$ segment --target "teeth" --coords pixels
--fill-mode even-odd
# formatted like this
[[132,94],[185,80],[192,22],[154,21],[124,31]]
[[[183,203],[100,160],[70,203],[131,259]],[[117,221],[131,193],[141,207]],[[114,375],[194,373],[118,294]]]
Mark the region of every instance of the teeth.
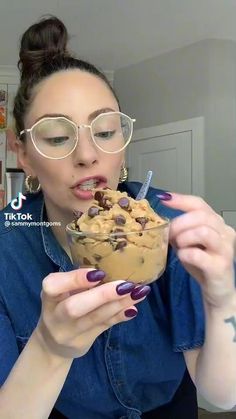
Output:
[[85,181],[85,182],[79,185],[79,189],[84,190],[90,190],[94,188],[96,188],[96,187],[99,182],[94,180],[88,180],[90,181]]
[[80,185],[79,188],[79,189],[84,190],[90,190],[96,187],[96,184],[95,184],[91,186],[89,185],[82,185],[84,186]]

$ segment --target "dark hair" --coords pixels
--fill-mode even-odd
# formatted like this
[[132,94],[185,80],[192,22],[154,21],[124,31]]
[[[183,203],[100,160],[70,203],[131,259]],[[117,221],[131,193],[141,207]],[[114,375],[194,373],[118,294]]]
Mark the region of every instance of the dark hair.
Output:
[[68,37],[68,33],[64,24],[57,17],[51,16],[43,19],[29,27],[23,35],[21,39],[18,67],[20,71],[20,84],[14,102],[13,114],[15,119],[15,127],[17,135],[24,129],[24,118],[31,103],[33,98],[33,89],[39,82],[58,71],[70,69],[78,69],[92,74],[103,80],[112,92],[118,103],[119,103],[115,93],[104,73],[89,62],[78,59],[69,53],[67,49]]

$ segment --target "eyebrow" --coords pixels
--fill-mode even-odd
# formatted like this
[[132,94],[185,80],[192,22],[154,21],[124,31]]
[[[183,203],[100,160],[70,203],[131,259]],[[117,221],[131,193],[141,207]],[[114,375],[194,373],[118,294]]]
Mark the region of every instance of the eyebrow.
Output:
[[88,120],[90,121],[92,120],[102,113],[113,112],[117,112],[113,109],[108,107],[104,108],[103,108],[96,110],[89,115]]
[[[89,115],[88,119],[90,122],[99,115],[103,113],[112,112],[117,112],[117,111],[111,108],[107,107],[105,108],[101,108],[96,110]],[[43,114],[43,115],[36,119],[34,123],[35,123],[44,118],[57,117],[63,117],[73,121],[73,119],[69,115],[58,113],[46,113],[48,114]]]

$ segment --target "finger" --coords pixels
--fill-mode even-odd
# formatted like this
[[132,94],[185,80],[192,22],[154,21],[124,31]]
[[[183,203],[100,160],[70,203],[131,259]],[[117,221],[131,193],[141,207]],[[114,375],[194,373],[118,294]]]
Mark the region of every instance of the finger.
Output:
[[[134,302],[129,296],[124,296],[120,301],[116,301],[105,304],[99,308],[92,311],[80,317],[76,317],[74,312],[65,314],[62,310],[58,315],[58,307],[56,307],[57,315],[55,318],[55,327],[54,327],[57,338],[56,337],[57,341],[61,342],[68,341],[82,335],[87,332],[94,329],[100,328],[105,330],[113,325],[115,320],[117,322],[127,320],[126,317],[133,317],[133,311],[137,314],[137,310],[135,306],[133,306]],[[145,299],[145,296],[135,301],[135,305]],[[65,327],[65,320],[67,323],[66,330]],[[70,318],[68,323],[68,316],[68,314]],[[132,313],[130,313],[130,309],[132,309]],[[61,329],[60,324],[63,324]]]
[[[121,300],[127,297],[128,292],[126,295],[119,295],[117,292],[117,286],[126,281],[115,281],[115,282],[103,284],[98,287],[88,290],[76,295],[74,295],[59,303],[56,308],[56,311],[63,320],[65,316],[74,319],[81,317],[97,309],[107,303]],[[140,298],[144,297],[149,292],[150,288],[149,286],[143,286],[141,291],[138,296]],[[134,289],[134,284],[131,283],[132,288],[130,288],[129,295]],[[132,300],[130,296],[129,305]]]
[[[99,334],[103,332],[116,324],[126,321],[128,321],[137,316],[138,312],[137,308],[133,305],[129,306],[116,313],[111,317],[105,317],[103,321],[98,324],[95,328],[99,333]],[[88,332],[92,331],[94,329],[94,325],[93,327],[87,329],[85,333]]]
[[[83,333],[93,328],[97,325],[101,325],[107,328],[111,327],[114,323],[114,318],[118,322],[123,321],[128,319],[126,313],[128,309],[128,315],[130,310],[135,310],[137,315],[137,309],[133,304],[131,297],[127,297],[120,300],[121,301],[116,301],[105,304],[98,309],[94,310],[82,317],[76,320],[77,325],[76,329],[81,333]],[[144,297],[134,302],[137,304],[144,300],[146,298]]]
[[[99,283],[99,281],[88,281],[87,274],[92,271],[96,271],[95,276],[98,270],[92,269],[87,269],[81,268],[68,272],[61,272],[49,274],[43,281],[42,286],[43,293],[47,295],[47,298],[54,300],[60,298],[63,293],[67,296],[74,291],[78,291],[78,290],[82,291],[93,287]],[[104,279],[105,275],[102,271],[98,271],[101,273],[96,275],[100,280]]]
[[172,193],[171,191],[170,196],[171,194],[171,199],[165,200],[164,198],[162,201],[163,204],[169,207],[174,208],[187,212],[199,209],[204,209],[209,211],[214,212],[212,208],[200,197],[197,196],[187,195],[176,193]]
[[216,253],[221,254],[222,252],[222,244],[221,235],[213,229],[205,225],[199,226],[183,232],[178,235],[175,239],[175,245],[178,249],[190,247],[202,246],[205,250]]
[[[111,306],[111,303],[105,305],[99,309],[93,311],[78,319],[74,321],[73,326],[69,332],[70,339],[73,339],[84,334],[89,333],[94,330],[98,330],[97,335],[101,333],[111,327],[115,324],[121,322],[126,321],[136,316],[138,312],[137,308],[126,298],[122,300],[122,304],[116,305]],[[143,300],[146,297],[140,299],[137,303]]]
[[[117,313],[114,317],[110,318],[108,322],[97,325],[96,325],[83,333],[75,336],[74,338],[70,339],[70,343],[74,346],[76,347],[80,347],[80,357],[82,352],[83,355],[84,354],[88,351],[88,347],[92,346],[92,345],[98,336],[100,335],[105,331],[115,325],[122,322],[132,320],[135,316],[129,317],[125,315],[124,311],[120,311],[122,312]],[[138,314],[137,310],[135,306],[131,306],[126,310],[131,310],[136,312],[136,316]],[[83,345],[81,348],[81,344]]]
[[192,211],[184,214],[177,217],[171,221],[169,236],[170,240],[172,240],[179,234],[184,231],[188,229],[194,228],[201,225],[207,225],[216,231],[224,229],[225,225],[223,218],[217,214],[212,212],[200,210],[195,210],[197,211]]
[[201,249],[196,247],[192,248],[188,248],[180,249],[177,252],[179,260],[184,264],[187,264],[200,270],[203,272],[211,272],[213,267],[212,264],[212,258],[208,253]]
[[[191,272],[191,268],[195,268],[199,270],[203,273],[205,278],[211,278],[210,281],[216,281],[220,280],[222,283],[222,278],[226,277],[229,272],[231,276],[234,270],[233,265],[233,261],[231,257],[214,256],[201,249],[196,247],[192,248],[188,247],[177,251],[178,256],[181,262],[185,265],[187,270]],[[203,278],[201,281],[198,275],[198,282],[203,282]],[[191,274],[195,277],[195,274]]]

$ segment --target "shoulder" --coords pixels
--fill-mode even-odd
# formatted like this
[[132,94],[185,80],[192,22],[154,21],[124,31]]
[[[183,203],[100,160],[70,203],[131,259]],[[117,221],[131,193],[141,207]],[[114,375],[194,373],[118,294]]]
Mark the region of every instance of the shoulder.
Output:
[[[162,194],[167,191],[165,190],[152,187],[150,187],[147,194],[146,198],[148,201],[150,205],[154,210],[156,212],[161,216],[170,219],[172,219],[182,214],[183,213],[182,211],[170,208],[167,208],[157,196],[158,194]],[[137,195],[142,185],[140,182],[125,182],[119,185],[119,190],[127,192],[131,197],[135,198]]]

